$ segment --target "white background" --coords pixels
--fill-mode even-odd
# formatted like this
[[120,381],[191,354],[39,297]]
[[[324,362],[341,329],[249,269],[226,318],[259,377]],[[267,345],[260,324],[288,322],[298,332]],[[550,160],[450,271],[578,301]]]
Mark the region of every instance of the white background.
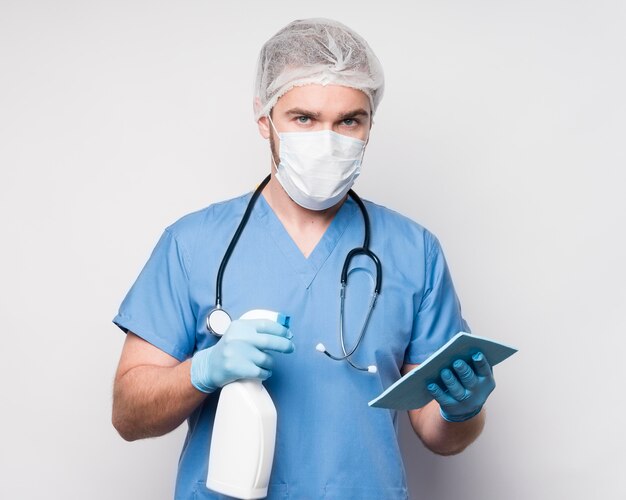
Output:
[[448,459],[429,454],[403,422],[400,435],[413,499],[626,499],[623,412],[624,397],[626,206],[624,199],[626,89],[626,6],[621,0],[434,1],[392,2],[337,1],[293,2],[0,0],[0,314],[2,323],[0,493],[2,499],[170,499],[184,428],[165,437],[128,444],[118,437],[110,423],[112,380],[124,335],[110,322],[164,227],[186,213],[252,189],[268,170],[267,145],[258,135],[252,116],[252,79],[258,51],[263,42],[292,19],[325,15],[345,22],[368,40],[385,67],[387,85],[357,188],[360,194],[411,216],[437,234],[443,244],[467,318],[475,333],[518,346],[519,353],[495,370],[498,386],[489,403],[488,426],[479,440],[462,455]]

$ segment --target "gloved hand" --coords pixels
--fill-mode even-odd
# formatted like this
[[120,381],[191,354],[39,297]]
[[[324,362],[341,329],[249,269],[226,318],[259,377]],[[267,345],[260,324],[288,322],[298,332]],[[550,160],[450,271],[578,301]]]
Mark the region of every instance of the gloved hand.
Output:
[[449,369],[443,369],[440,375],[448,391],[444,391],[437,383],[428,384],[427,389],[439,404],[441,416],[449,422],[462,422],[470,419],[479,413],[488,397],[495,387],[495,382],[490,365],[483,354],[479,352],[472,356],[472,360],[475,370],[462,360],[456,360],[452,366],[456,375]]
[[267,351],[274,351],[284,353],[293,352],[295,347],[291,340],[292,334],[288,329],[273,321],[261,319],[253,320],[236,320],[231,323],[222,338],[213,346],[195,353],[191,363],[191,381],[195,388],[203,392],[209,393],[231,382],[241,379],[257,379],[264,380],[270,377],[274,361],[272,357]]

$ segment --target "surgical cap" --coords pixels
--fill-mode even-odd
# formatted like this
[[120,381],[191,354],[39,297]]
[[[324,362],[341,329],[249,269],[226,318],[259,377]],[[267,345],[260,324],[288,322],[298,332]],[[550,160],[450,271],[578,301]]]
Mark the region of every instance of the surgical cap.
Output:
[[269,114],[279,98],[294,87],[310,84],[332,85],[342,85],[360,90],[368,96],[373,114],[382,98],[384,87],[384,77],[381,64],[365,40],[356,33],[341,23],[327,19],[295,20],[283,28],[265,43],[259,55],[254,92],[254,106],[255,120]]

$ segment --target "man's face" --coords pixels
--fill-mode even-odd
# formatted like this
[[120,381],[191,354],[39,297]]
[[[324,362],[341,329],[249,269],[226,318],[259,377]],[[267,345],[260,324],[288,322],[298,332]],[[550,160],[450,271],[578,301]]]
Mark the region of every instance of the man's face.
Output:
[[[295,87],[279,98],[271,113],[271,117],[277,132],[303,132],[325,130],[331,130],[337,133],[362,140],[367,141],[371,124],[371,112],[369,98],[362,92],[352,88],[336,85],[329,85],[325,86],[314,84],[299,87]],[[279,164],[279,154],[280,142],[269,122],[268,117],[261,117],[258,122],[261,135],[265,138],[269,138],[275,163]]]

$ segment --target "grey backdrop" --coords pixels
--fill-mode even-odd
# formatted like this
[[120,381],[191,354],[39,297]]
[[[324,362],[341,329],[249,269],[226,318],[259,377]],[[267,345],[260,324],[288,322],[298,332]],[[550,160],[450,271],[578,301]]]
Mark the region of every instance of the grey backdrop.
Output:
[[498,386],[489,403],[488,425],[482,437],[462,455],[447,459],[428,454],[404,422],[400,434],[413,499],[460,498],[482,500],[625,498],[623,405],[626,253],[624,183],[626,8],[620,0],[434,1],[392,2],[337,1],[292,2],[0,0],[0,313],[2,323],[0,497],[8,499],[170,499],[184,428],[162,438],[127,444],[110,426],[111,384],[124,335],[109,323],[164,227],[185,213],[249,190],[268,170],[267,144],[258,137],[251,110],[252,75],[260,44],[294,18],[329,16],[349,24],[369,41],[386,69],[387,85],[357,188],[362,195],[411,216],[440,236],[467,318],[476,333],[519,346],[521,352],[495,370]]

